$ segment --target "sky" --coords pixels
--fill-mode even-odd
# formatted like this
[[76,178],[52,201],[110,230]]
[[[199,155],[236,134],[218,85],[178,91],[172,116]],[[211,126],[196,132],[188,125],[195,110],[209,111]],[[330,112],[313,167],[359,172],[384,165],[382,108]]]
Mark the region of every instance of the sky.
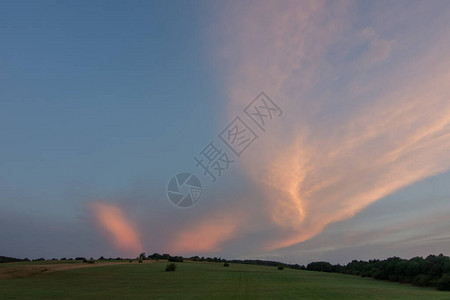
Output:
[[[304,264],[317,260],[343,264],[355,259],[425,256],[429,254],[450,254],[450,185],[450,3],[446,1],[31,1],[1,1],[0,6],[0,255],[25,258],[94,257],[135,257],[142,252],[234,258],[254,258]],[[189,195],[196,202],[186,205],[174,204],[172,196]],[[199,180],[201,189],[190,181],[183,174]],[[172,177],[180,188],[174,195]]]

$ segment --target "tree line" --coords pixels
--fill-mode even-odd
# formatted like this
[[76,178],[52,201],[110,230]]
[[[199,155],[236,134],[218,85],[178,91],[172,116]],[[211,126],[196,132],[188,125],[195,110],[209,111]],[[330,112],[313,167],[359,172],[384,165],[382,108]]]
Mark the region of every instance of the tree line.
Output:
[[450,257],[441,255],[430,255],[425,258],[421,257],[415,257],[408,260],[397,257],[392,257],[382,260],[377,259],[366,261],[359,260],[354,260],[346,265],[337,264],[333,265],[328,262],[321,261],[317,262],[313,262],[307,265],[306,269],[310,271],[332,272],[355,275],[377,279],[411,284],[423,287],[436,287],[440,290],[450,290]]
[[23,259],[11,258],[13,257],[0,256],[0,263],[18,262],[23,261],[24,261]]

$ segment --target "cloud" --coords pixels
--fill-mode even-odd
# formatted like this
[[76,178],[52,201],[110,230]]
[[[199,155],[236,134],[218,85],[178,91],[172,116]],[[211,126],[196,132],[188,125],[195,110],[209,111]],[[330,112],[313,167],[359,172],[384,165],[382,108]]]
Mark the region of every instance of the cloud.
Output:
[[375,39],[370,42],[369,51],[367,55],[370,63],[375,63],[386,60],[389,56],[394,42],[389,40],[383,40]]
[[[220,64],[220,77],[229,100],[227,115],[229,121],[241,115],[244,108],[263,89],[285,112],[281,118],[272,120],[266,132],[254,127],[260,138],[235,162],[234,169],[238,172],[236,190],[217,188],[209,194],[213,197],[187,213],[165,211],[169,217],[154,216],[146,228],[147,236],[157,237],[158,245],[147,243],[153,249],[160,247],[177,254],[213,253],[238,256],[267,255],[312,239],[337,222],[351,218],[376,201],[412,184],[450,169],[450,71],[448,31],[449,9],[438,6],[430,9],[419,2],[411,4],[407,9],[400,5],[389,9],[377,7],[376,17],[353,1],[248,1],[235,6],[224,6],[216,28],[211,30],[212,48],[216,54],[216,64]],[[119,249],[139,252],[142,247],[139,235],[117,206],[97,204],[92,207],[97,221]],[[380,239],[389,232],[382,230],[374,234]],[[399,230],[404,230],[412,223],[406,219]],[[432,15],[433,22],[419,21]],[[400,24],[391,15],[398,16],[404,23]]]
[[373,28],[368,27],[356,32],[354,40],[356,45],[361,46],[364,50],[362,51],[360,61],[357,61],[358,64],[361,64],[365,67],[369,67],[374,64],[381,62],[388,59],[395,44],[394,40],[385,39],[381,38]]
[[136,255],[136,253],[142,252],[143,248],[140,238],[140,235],[135,226],[126,216],[120,207],[110,204],[98,202],[90,203],[90,210],[95,219],[95,221],[100,230],[105,234],[113,245],[118,249],[130,255]]
[[427,255],[431,253],[446,253],[450,249],[447,242],[449,237],[447,229],[449,225],[450,219],[447,212],[450,206],[448,200],[450,195],[446,183],[449,179],[450,173],[446,173],[424,180],[412,186],[405,188],[370,205],[353,218],[339,222],[329,227],[321,233],[309,240],[291,247],[274,251],[272,255],[279,258],[306,263],[316,260],[329,260],[341,263],[346,263],[354,259],[363,259],[384,258],[395,255],[403,257],[411,257],[419,255]]
[[[263,193],[263,197],[249,197],[244,200],[255,205],[253,210],[247,212],[250,219],[257,215],[267,217],[259,226],[260,232],[268,232],[255,245],[256,251],[268,251],[297,244],[314,237],[331,224],[352,217],[370,204],[398,190],[430,176],[446,171],[450,168],[450,74],[448,31],[442,24],[450,14],[448,8],[435,7],[433,11],[420,9],[422,3],[414,3],[409,9],[395,8],[401,19],[412,23],[399,26],[394,20],[386,21],[386,15],[392,15],[390,10],[380,11],[379,18],[364,20],[370,24],[361,28],[355,25],[367,16],[353,2],[291,1],[258,1],[258,6],[247,2],[236,10],[229,8],[223,13],[233,18],[225,25],[230,32],[224,40],[217,40],[218,57],[227,68],[223,76],[230,101],[228,115],[231,120],[263,89],[287,111],[281,120],[274,121],[268,133],[262,134],[257,149],[239,160],[244,172]],[[226,233],[223,239],[216,239],[209,249],[215,249],[226,240]],[[243,236],[251,236],[254,232],[244,226],[239,229]],[[428,17],[432,13],[435,21],[426,24],[416,20]],[[416,35],[422,31],[435,33],[425,38]],[[369,47],[361,47],[361,35],[363,40]],[[236,209],[240,204],[230,198]],[[195,224],[203,224],[201,219]]]
[[235,237],[237,232],[236,232],[241,221],[233,214],[224,214],[216,213],[206,218],[202,218],[200,222],[193,222],[182,228],[177,233],[173,235],[173,239],[169,247],[170,253],[186,253],[197,254],[217,252],[221,250],[220,246],[223,242]]

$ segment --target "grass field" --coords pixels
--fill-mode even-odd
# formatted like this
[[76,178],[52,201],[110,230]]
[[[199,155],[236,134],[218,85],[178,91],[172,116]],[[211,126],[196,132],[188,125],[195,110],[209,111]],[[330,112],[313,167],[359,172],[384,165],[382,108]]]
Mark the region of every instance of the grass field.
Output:
[[91,264],[73,263],[69,264],[15,263],[0,264],[0,299],[264,299],[435,299],[450,299],[450,293],[354,276],[287,269],[279,270],[273,267],[232,264],[228,268],[219,263],[209,263],[191,262],[177,263],[177,270],[173,272],[165,272],[166,261],[149,262],[143,263],[101,263]]

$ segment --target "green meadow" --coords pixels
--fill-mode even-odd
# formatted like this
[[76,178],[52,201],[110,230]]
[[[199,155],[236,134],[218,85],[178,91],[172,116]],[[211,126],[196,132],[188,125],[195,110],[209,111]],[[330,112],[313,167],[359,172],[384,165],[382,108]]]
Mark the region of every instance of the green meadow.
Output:
[[222,263],[192,262],[177,263],[176,272],[165,272],[166,261],[139,263],[135,261],[131,263],[111,263],[103,265],[97,263],[87,266],[78,263],[79,268],[73,268],[77,263],[68,264],[66,269],[54,264],[61,269],[52,269],[52,265],[28,263],[12,263],[0,264],[0,292],[0,299],[450,299],[450,292],[443,292],[401,284],[348,275],[288,269],[280,270],[274,267],[251,265],[232,264],[225,268]]

